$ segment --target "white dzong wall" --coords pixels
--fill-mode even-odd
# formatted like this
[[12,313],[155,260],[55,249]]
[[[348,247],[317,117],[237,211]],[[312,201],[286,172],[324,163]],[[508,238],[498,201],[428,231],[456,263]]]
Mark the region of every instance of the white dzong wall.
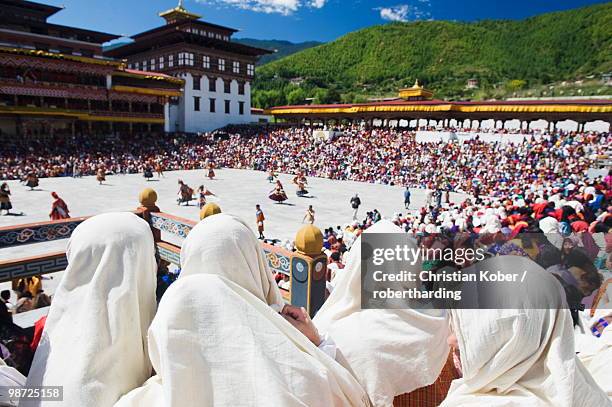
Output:
[[[216,78],[216,91],[210,92],[209,80],[208,76],[202,76],[199,90],[195,90],[193,84],[193,77],[189,72],[178,76],[185,80],[183,96],[179,100],[179,104],[170,106],[169,110],[167,127],[172,131],[185,132],[191,133],[212,131],[230,124],[252,123],[253,119],[251,115],[251,90],[249,81],[245,83],[243,96],[239,94],[239,86],[236,80],[231,80],[230,93],[224,93],[224,84],[222,78]],[[196,112],[194,97],[200,97],[200,109]],[[210,98],[215,99],[215,112],[210,111]],[[230,101],[230,114],[225,112],[225,100]],[[240,115],[239,108],[240,102],[244,102],[244,112]]]

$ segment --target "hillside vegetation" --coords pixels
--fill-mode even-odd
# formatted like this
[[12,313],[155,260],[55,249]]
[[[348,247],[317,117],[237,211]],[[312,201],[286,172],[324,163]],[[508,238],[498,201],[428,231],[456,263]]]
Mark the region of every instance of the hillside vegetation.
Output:
[[[544,14],[523,20],[489,20],[470,23],[443,21],[423,21],[407,23],[392,23],[368,28],[350,33],[332,42],[302,51],[259,67],[254,87],[254,106],[268,107],[273,105],[303,103],[306,98],[314,98],[315,102],[360,102],[371,96],[395,95],[399,87],[412,85],[416,78],[435,92],[435,97],[453,99],[477,99],[511,96],[531,88],[544,89],[543,85],[586,78],[599,80],[602,73],[612,72],[612,2],[566,11]],[[466,90],[466,81],[471,78],[479,79],[479,89]]]

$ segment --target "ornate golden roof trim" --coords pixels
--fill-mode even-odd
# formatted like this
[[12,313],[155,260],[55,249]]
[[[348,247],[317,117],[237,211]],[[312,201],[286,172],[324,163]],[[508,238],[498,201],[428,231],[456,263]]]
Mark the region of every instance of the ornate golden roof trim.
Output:
[[79,120],[86,121],[124,122],[159,124],[164,124],[165,122],[164,118],[142,118],[134,117],[112,116],[99,116],[72,110],[62,109],[54,109],[33,107],[14,107],[0,106],[0,115],[5,114],[3,113],[14,115],[14,114],[29,115],[60,116],[71,117]]
[[152,88],[147,88],[131,86],[121,85],[113,85],[111,89],[118,92],[128,93],[132,93],[150,95],[158,96],[179,97],[183,94],[179,90]]
[[123,71],[117,71],[112,73],[114,77],[115,76],[120,76],[136,78],[141,79],[147,79],[151,80],[164,81],[175,84],[182,85],[186,82],[182,79],[166,75],[159,75],[139,74]]
[[406,105],[393,105],[355,106],[338,108],[330,107],[301,107],[281,109],[266,109],[264,114],[268,114],[281,116],[287,114],[332,114],[336,113],[345,114],[350,114],[384,112],[454,112],[467,113],[488,112],[511,113],[612,113],[612,102],[608,105],[581,105],[577,104],[565,105],[519,105],[515,104],[511,105],[461,105],[450,103],[435,105],[420,105],[416,104]]

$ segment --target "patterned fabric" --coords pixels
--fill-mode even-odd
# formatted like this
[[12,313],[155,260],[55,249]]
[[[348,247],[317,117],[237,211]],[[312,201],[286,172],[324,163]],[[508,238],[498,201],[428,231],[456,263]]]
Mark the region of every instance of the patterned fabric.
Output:
[[150,223],[152,227],[161,231],[169,233],[177,236],[181,238],[186,238],[188,234],[191,230],[195,223],[187,223],[177,220],[158,214],[152,214]]
[[521,247],[515,243],[510,241],[506,243],[500,247],[496,254],[500,256],[507,255],[514,255],[524,257],[530,257],[528,253]]
[[447,362],[437,380],[433,384],[399,396],[396,396],[394,400],[394,407],[436,407],[440,405],[447,395],[452,381],[460,377],[453,366],[452,355],[449,355]]
[[102,89],[88,88],[57,88],[44,85],[31,84],[31,85],[14,86],[10,85],[4,86],[0,86],[0,93],[14,95],[19,95],[43,97],[66,98],[100,100],[107,100],[106,90]]
[[55,223],[45,223],[30,225],[20,228],[19,226],[8,228],[3,228],[0,232],[0,247],[8,247],[32,243],[52,241],[55,240],[69,238],[74,230],[84,219],[75,218],[78,220],[68,221],[59,221]]
[[285,274],[290,275],[290,257],[277,252],[267,250],[264,246],[264,252],[268,261],[269,267],[275,272],[280,272]]
[[591,317],[594,317],[595,313],[596,312],[600,302],[607,290],[609,285],[611,285],[612,281],[612,277],[604,281],[597,293],[593,301],[593,306],[591,307],[590,314]]
[[144,94],[132,93],[119,92],[115,91],[109,91],[109,98],[113,100],[128,101],[134,102],[151,103],[156,103],[160,102],[157,96]]
[[79,74],[88,74],[105,75],[110,74],[115,70],[115,66],[72,61],[60,59],[53,59],[42,57],[18,55],[0,52],[0,66],[7,66],[46,70],[61,72],[67,72]]

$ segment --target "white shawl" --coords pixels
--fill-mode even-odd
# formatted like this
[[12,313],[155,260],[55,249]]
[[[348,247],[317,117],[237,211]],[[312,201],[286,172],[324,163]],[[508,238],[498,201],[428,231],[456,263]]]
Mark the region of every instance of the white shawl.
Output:
[[23,387],[27,379],[16,369],[7,365],[2,358],[0,358],[0,406],[16,406],[18,401],[15,397],[11,397],[7,387]]
[[219,406],[304,406],[310,407],[347,406],[367,406],[367,396],[356,380],[340,365],[321,351],[270,306],[279,302],[280,294],[266,265],[262,249],[252,232],[244,223],[229,215],[219,214],[205,219],[192,230],[185,242],[182,252],[183,269],[180,277],[164,294],[149,332],[149,349],[152,363],[157,375],[121,399],[115,407],[138,406],[156,407],[167,406],[196,407]]
[[593,317],[586,325],[586,333],[580,336],[580,347],[577,346],[578,356],[581,361],[598,384],[607,394],[610,399],[612,399],[612,326],[606,327],[600,337],[595,337],[591,332],[591,327],[601,318],[612,315],[612,283],[608,283],[606,291],[601,299]]
[[[525,309],[451,310],[452,329],[457,337],[463,374],[461,379],[453,381],[448,396],[440,407],[473,406],[492,407],[496,406],[513,407],[553,406],[558,407],[589,407],[609,405],[607,397],[596,384],[575,355],[572,321],[569,311],[563,308],[564,298],[561,287],[555,278],[531,260],[514,256],[500,256],[480,262],[476,267],[481,270],[505,270],[525,267],[529,272],[524,291],[511,293],[516,296]],[[551,305],[549,309],[529,309],[535,296]],[[551,287],[542,291],[541,287]]]
[[181,247],[181,277],[196,274],[213,274],[222,276],[244,288],[263,301],[269,304],[284,304],[281,294],[269,268],[268,264],[260,244],[249,227],[239,218],[226,214],[218,214],[206,218],[197,224],[191,231]]
[[[337,360],[353,373],[365,389],[374,406],[391,406],[395,396],[410,392],[416,389],[433,383],[438,377],[447,359],[449,349],[446,340],[449,334],[447,321],[442,311],[406,309],[396,310],[372,309],[361,309],[361,237],[356,241],[348,255],[347,266],[339,272],[337,284],[333,292],[314,318],[314,322],[320,332],[327,332],[337,344]],[[403,233],[399,227],[386,220],[381,220],[364,233]],[[421,271],[420,261],[414,267],[414,271]]]
[[[121,396],[142,383],[150,376],[151,369],[145,343],[147,329],[155,314],[156,266],[153,237],[148,223],[131,213],[109,213],[90,218],[76,228],[69,242],[67,253],[68,266],[56,291],[27,381],[26,386],[63,386],[63,406],[112,406]],[[57,406],[57,402],[23,402],[19,405],[40,405]]]

